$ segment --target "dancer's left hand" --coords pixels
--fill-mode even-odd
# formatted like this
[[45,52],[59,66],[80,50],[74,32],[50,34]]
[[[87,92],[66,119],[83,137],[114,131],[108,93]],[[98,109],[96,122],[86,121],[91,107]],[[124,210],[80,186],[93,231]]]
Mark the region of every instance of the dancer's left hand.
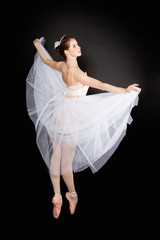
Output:
[[134,91],[139,92],[138,89],[134,88],[136,87],[140,84],[131,84],[133,85],[129,85],[126,89],[127,92]]

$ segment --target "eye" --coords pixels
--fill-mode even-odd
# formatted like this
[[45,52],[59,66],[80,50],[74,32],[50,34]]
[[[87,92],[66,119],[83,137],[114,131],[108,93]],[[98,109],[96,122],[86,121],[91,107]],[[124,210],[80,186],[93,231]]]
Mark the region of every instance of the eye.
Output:
[[73,43],[73,47],[74,49],[77,45],[78,47],[78,43],[74,44]]

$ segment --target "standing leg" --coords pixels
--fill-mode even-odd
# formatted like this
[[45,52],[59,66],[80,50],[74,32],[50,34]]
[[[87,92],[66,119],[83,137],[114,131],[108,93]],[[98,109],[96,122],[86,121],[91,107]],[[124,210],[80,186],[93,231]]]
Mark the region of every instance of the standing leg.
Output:
[[66,147],[62,147],[62,158],[61,171],[63,179],[67,187],[69,192],[74,192],[75,190],[74,180],[72,168],[72,164],[74,156],[75,150],[75,149],[71,147],[65,146]]

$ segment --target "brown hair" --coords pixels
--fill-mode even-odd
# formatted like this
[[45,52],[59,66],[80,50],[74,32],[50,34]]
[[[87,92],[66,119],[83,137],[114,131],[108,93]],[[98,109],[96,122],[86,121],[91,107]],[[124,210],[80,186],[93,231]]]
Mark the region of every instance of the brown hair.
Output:
[[64,50],[68,50],[70,45],[69,44],[69,43],[71,39],[76,39],[72,36],[64,36],[59,46],[57,47],[56,48],[56,52],[61,56],[64,61],[66,61],[66,56],[64,52]]

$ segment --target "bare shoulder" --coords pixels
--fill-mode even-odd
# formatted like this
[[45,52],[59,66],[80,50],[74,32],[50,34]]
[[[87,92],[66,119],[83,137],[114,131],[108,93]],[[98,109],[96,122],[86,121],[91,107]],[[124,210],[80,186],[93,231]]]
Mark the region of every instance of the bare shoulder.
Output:
[[57,71],[58,69],[61,73],[63,71],[61,70],[65,67],[66,63],[63,61],[58,61],[60,62],[56,62]]
[[97,88],[97,89],[101,89],[102,82],[96,79],[89,76],[84,72],[80,69],[77,69],[75,73],[75,76],[78,82],[79,82],[90,87]]
[[77,68],[74,72],[75,77],[79,78],[86,77],[87,76],[86,72],[83,71],[79,68]]
[[79,77],[78,76],[80,77],[85,76],[86,76],[86,73],[84,72],[78,67],[79,68],[76,68],[74,72],[75,76]]
[[63,61],[59,61],[59,62],[52,60],[47,59],[46,64],[53,68],[53,69],[57,70],[61,72],[62,71],[62,67],[64,63]]
[[76,81],[86,85],[89,85],[87,83],[88,77],[85,72],[83,72],[80,68],[76,68],[78,69],[75,69],[74,74],[74,78]]

